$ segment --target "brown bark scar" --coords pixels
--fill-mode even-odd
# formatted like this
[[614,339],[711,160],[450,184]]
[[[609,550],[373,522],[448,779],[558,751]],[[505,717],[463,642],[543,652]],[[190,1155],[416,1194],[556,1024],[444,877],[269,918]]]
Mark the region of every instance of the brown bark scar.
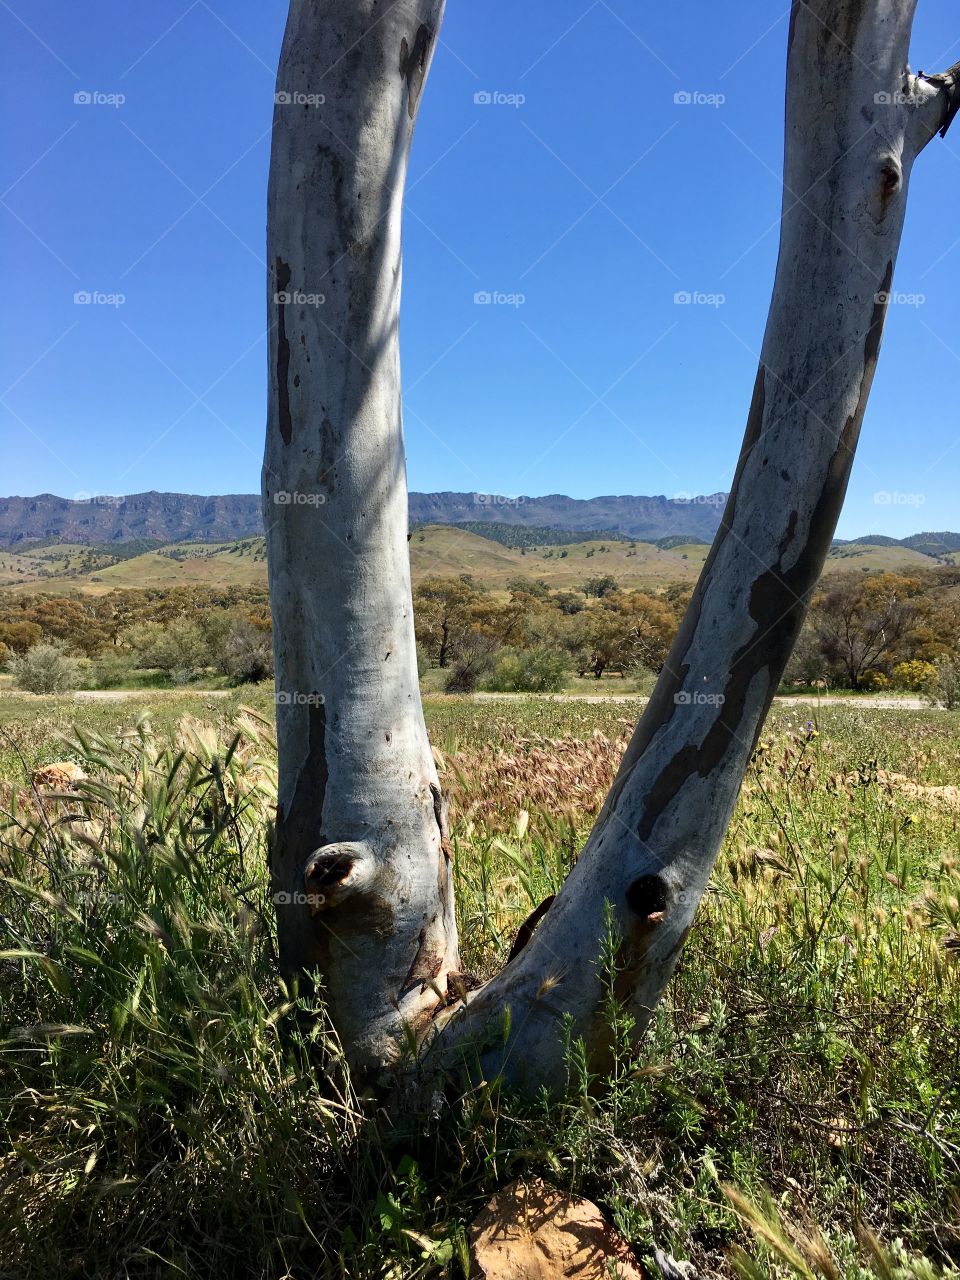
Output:
[[287,445],[291,444],[293,427],[289,392],[290,346],[286,328],[286,304],[279,300],[287,291],[292,279],[291,268],[278,256],[275,262],[275,275],[278,315],[277,379],[278,405],[278,423],[283,442]]
[[412,120],[415,116],[426,76],[429,51],[434,33],[426,24],[421,24],[417,32],[412,51],[405,36],[401,41],[400,56],[400,73],[407,82],[408,94],[408,114]]

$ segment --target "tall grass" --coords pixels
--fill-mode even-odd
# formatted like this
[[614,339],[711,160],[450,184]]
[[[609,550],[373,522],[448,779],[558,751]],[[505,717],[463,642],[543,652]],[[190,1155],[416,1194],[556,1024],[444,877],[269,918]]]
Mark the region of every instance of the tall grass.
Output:
[[[146,719],[121,734],[83,729],[55,748],[86,775],[59,793],[33,784],[19,764],[52,754],[26,727],[8,726],[8,782],[0,803],[0,1276],[465,1276],[467,1223],[494,1188],[527,1171],[597,1200],[644,1258],[656,1247],[696,1263],[704,1276],[955,1276],[960,1255],[960,815],[940,788],[957,775],[960,729],[948,716],[898,716],[835,708],[810,727],[794,712],[777,714],[755,758],[717,873],[681,967],[638,1056],[614,1000],[607,1002],[613,1056],[601,1079],[591,1074],[578,1044],[568,1044],[569,1090],[562,1101],[505,1099],[491,1081],[418,1117],[354,1090],[321,1007],[304,1020],[277,979],[265,847],[275,800],[275,754],[270,724],[253,710],[215,728],[190,717],[156,732]],[[466,965],[483,978],[503,962],[520,923],[564,879],[613,771],[630,724],[623,706],[573,708],[531,701],[508,709],[446,702],[429,710],[445,785],[452,795],[459,904]],[[598,961],[613,978],[615,938]]]

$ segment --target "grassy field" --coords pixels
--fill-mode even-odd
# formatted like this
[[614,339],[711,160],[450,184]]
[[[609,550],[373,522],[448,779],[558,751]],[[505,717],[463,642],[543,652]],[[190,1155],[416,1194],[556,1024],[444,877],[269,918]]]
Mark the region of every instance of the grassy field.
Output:
[[[264,886],[264,835],[275,794],[270,692],[152,694],[125,701],[0,696],[0,978],[0,1275],[13,1276],[464,1277],[466,1225],[497,1186],[528,1173],[595,1199],[645,1260],[655,1246],[695,1264],[701,1277],[931,1277],[960,1275],[960,834],[960,717],[842,706],[775,708],[747,779],[722,856],[681,965],[639,1056],[618,1049],[608,1077],[591,1079],[571,1046],[568,1095],[561,1101],[508,1099],[488,1082],[421,1121],[354,1092],[322,1015],[312,1034],[299,1031],[275,974],[273,927]],[[426,711],[444,785],[450,791],[464,965],[483,978],[503,963],[519,924],[563,879],[607,787],[640,703],[428,697]],[[69,759],[86,774],[66,796],[38,796],[26,782],[32,769]]]

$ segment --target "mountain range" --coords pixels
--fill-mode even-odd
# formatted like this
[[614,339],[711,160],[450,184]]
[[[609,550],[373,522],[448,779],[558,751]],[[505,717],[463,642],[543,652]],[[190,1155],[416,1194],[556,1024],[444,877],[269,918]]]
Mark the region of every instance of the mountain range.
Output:
[[[50,494],[0,498],[0,546],[19,548],[50,541],[96,546],[142,541],[163,544],[182,542],[222,542],[258,536],[263,528],[259,494],[205,496],[151,491],[122,497],[87,495],[69,499]],[[711,541],[720,523],[725,494],[669,498],[662,496],[606,496],[578,500],[560,494],[535,497],[452,492],[410,493],[410,526],[441,525],[489,525],[493,537],[506,526],[580,533],[595,532],[666,545]],[[880,535],[869,535],[837,546],[903,547],[936,559],[960,551],[960,533],[926,532],[900,540]]]
[[[26,497],[0,498],[0,545],[8,546],[54,539],[74,543],[97,545],[134,540],[215,542],[255,536],[263,532],[259,495],[200,496],[152,491],[123,497],[90,496],[68,499],[49,494]],[[601,531],[649,541],[676,535],[688,540],[711,540],[718,526],[725,499],[723,494],[694,498],[611,496],[579,501],[562,495],[506,497],[490,493],[410,493],[410,525],[484,523],[573,531]]]

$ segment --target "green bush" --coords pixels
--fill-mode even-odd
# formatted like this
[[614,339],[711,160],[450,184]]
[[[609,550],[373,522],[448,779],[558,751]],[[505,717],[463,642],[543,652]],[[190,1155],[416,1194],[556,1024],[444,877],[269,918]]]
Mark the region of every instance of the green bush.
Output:
[[234,684],[257,683],[272,676],[274,671],[272,641],[270,632],[257,627],[245,619],[234,620],[220,643],[217,661],[221,670]]
[[60,692],[78,687],[79,681],[79,667],[77,662],[66,654],[60,644],[42,643],[35,645],[24,654],[13,657],[8,664],[16,687],[25,691],[40,694]]
[[167,674],[174,683],[181,684],[189,682],[210,665],[210,646],[203,629],[196,623],[186,618],[177,618],[164,625],[157,623],[138,624],[130,629],[126,639],[137,656],[138,666],[142,668],[156,668]]
[[929,696],[934,705],[938,705],[952,711],[960,707],[960,656],[944,655],[934,665],[934,677],[929,687]]
[[521,692],[540,693],[561,691],[568,671],[568,664],[565,655],[554,649],[542,647],[525,650],[508,649],[502,653],[484,686],[490,692]]

